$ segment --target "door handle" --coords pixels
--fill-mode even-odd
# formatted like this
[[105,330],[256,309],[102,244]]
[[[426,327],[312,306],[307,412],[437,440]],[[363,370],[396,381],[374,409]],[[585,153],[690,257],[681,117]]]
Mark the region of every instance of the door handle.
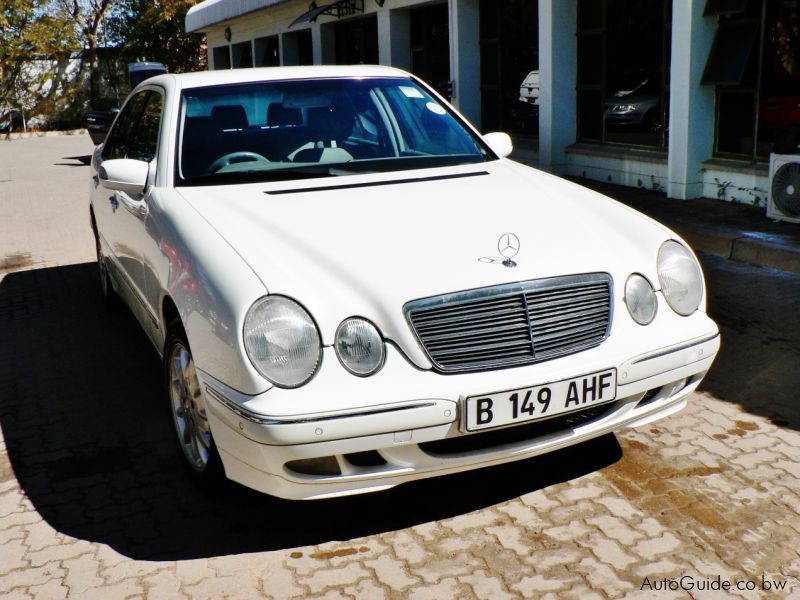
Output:
[[113,195],[118,198],[124,208],[130,213],[138,218],[143,219],[147,214],[147,203],[143,200],[135,200],[124,192],[117,192]]
[[144,219],[148,211],[146,202],[143,200],[134,200],[124,193],[118,192],[114,195],[118,197],[127,211],[141,219]]

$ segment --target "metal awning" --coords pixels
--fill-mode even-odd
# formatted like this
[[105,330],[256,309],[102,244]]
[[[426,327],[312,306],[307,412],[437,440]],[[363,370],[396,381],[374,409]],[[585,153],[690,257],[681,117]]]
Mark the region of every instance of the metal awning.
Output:
[[314,8],[302,14],[289,25],[290,28],[296,25],[315,22],[320,15],[327,15],[339,18],[364,12],[364,4],[363,0],[337,0],[337,1]]

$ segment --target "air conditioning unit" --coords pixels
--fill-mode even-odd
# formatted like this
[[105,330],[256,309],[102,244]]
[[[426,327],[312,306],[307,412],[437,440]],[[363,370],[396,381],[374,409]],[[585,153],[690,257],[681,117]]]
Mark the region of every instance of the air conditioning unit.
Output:
[[770,154],[769,192],[767,208],[767,216],[774,219],[787,221],[800,224],[800,155]]

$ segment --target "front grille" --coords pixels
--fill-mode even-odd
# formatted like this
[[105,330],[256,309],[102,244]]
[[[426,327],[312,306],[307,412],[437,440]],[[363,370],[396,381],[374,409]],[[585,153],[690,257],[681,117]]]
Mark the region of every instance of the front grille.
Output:
[[611,413],[617,406],[616,401],[609,404],[593,407],[544,420],[480,433],[476,433],[418,444],[421,450],[432,455],[445,455],[486,450],[507,444],[514,444],[543,437],[544,436],[575,428],[600,419]]
[[529,364],[580,351],[599,345],[608,335],[611,321],[612,280],[608,274],[594,274],[551,278],[467,291],[409,302],[404,307],[409,323],[435,367],[442,372],[475,371]]

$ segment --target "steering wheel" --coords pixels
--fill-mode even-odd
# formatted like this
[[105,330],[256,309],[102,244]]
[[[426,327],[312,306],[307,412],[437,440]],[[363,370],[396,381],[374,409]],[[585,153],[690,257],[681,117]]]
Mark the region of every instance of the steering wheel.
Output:
[[214,173],[227,166],[235,163],[248,162],[252,162],[269,163],[270,161],[265,157],[257,153],[249,151],[235,151],[221,156],[215,160],[208,168],[209,172]]

